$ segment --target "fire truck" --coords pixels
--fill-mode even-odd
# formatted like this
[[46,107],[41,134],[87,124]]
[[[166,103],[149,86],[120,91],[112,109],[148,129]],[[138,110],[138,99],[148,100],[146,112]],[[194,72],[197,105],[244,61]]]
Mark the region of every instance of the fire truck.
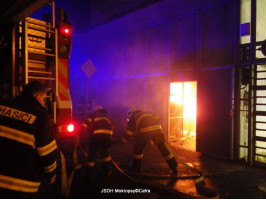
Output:
[[21,21],[16,22],[11,25],[2,23],[0,28],[0,53],[1,59],[0,63],[1,67],[0,78],[0,98],[13,98],[20,94],[23,88],[29,81],[38,80],[48,87],[46,102],[47,109],[51,116],[55,128],[56,138],[60,138],[70,136],[74,130],[74,126],[72,120],[72,103],[69,91],[69,59],[71,50],[72,36],[72,29],[71,25],[67,20],[67,16],[63,9],[55,7],[54,0],[45,5],[49,7],[49,11],[42,15],[42,19],[36,19],[28,17]]

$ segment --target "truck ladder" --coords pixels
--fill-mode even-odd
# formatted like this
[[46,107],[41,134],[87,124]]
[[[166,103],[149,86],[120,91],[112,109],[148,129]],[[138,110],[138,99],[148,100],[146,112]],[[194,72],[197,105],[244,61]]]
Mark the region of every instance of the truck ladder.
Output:
[[21,68],[18,73],[20,78],[20,87],[28,83],[29,81],[38,80],[44,84],[45,84],[48,89],[47,97],[48,101],[52,103],[48,109],[52,114],[53,112],[54,123],[56,123],[56,103],[55,98],[58,91],[58,77],[58,41],[57,30],[55,27],[55,8],[54,1],[48,4],[51,8],[51,20],[48,22],[28,17],[24,21],[19,23],[19,29],[18,27],[19,37],[19,50],[18,55]]

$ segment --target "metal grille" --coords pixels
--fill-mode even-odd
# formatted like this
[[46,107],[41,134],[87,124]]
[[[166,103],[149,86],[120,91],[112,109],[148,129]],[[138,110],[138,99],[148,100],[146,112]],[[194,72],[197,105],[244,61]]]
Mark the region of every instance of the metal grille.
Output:
[[254,109],[255,118],[254,116],[255,122],[254,129],[255,133],[254,137],[255,141],[255,147],[254,151],[255,157],[254,156],[255,162],[264,163],[266,163],[266,65],[257,65],[255,75],[256,73],[255,90],[255,102],[254,100],[255,106],[255,111]]

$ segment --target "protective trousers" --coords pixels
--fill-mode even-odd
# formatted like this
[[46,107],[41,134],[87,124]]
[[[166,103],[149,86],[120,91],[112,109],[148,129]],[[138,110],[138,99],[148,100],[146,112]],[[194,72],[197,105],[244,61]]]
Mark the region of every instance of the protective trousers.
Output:
[[102,165],[104,170],[104,174],[108,176],[111,172],[111,160],[109,152],[109,148],[111,147],[112,142],[111,135],[107,134],[105,134],[99,133],[101,134],[96,134],[90,137],[89,142],[88,154],[87,161],[87,172],[88,176],[92,176],[95,164],[96,153],[97,153],[98,148],[100,148],[101,157],[102,161]]
[[143,151],[145,147],[149,140],[152,140],[159,150],[164,157],[167,163],[174,173],[177,173],[177,167],[178,165],[172,154],[167,148],[165,144],[165,140],[164,136],[162,132],[155,130],[157,131],[152,131],[143,133],[139,133],[139,134],[135,136],[134,149],[134,157],[132,170],[135,172],[140,173],[141,171],[141,165],[143,157]]

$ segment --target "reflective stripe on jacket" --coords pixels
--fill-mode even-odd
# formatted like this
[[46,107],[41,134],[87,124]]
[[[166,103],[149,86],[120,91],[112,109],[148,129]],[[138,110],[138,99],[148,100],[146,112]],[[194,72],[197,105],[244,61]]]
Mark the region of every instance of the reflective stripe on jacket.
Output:
[[42,174],[43,174],[49,179],[54,176],[57,165],[56,159],[57,157],[57,147],[49,114],[45,110],[34,97],[28,96],[20,96],[16,99],[8,102],[6,101],[0,100],[0,166],[0,187],[2,188],[24,192],[37,192],[41,182]]
[[160,124],[159,123],[158,118],[157,116],[152,114],[152,113],[145,112],[138,110],[136,111],[134,111],[130,119],[129,120],[126,133],[127,137],[130,136],[132,136],[134,132],[138,132],[143,133],[152,131],[157,130],[161,130],[162,128]]
[[94,134],[107,134],[112,135],[113,133],[113,125],[108,115],[107,114],[99,113],[92,113],[87,120],[87,126],[89,129],[89,133]]

